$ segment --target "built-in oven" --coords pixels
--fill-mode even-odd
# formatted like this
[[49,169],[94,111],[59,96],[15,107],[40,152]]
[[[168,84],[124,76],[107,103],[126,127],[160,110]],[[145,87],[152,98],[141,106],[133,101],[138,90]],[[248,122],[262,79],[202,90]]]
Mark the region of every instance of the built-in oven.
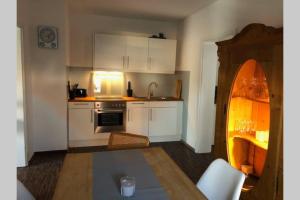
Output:
[[99,133],[114,132],[114,131],[119,132],[125,131],[126,125],[126,102],[124,101],[105,101],[103,102],[95,102],[95,133]]

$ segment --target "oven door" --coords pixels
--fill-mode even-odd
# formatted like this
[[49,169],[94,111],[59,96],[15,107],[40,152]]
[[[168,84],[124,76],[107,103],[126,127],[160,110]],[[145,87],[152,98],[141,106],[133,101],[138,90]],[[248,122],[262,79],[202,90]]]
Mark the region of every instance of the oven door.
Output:
[[125,109],[115,110],[101,110],[95,109],[95,133],[101,133],[117,131],[125,131],[125,124],[126,120],[125,118],[126,114],[126,110]]

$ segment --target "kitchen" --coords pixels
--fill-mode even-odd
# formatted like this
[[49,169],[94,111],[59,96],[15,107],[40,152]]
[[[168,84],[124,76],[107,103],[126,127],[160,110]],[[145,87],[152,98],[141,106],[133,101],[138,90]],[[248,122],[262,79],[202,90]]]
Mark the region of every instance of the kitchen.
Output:
[[[213,153],[215,142],[224,141],[219,135],[215,138],[215,123],[218,100],[217,92],[219,61],[216,42],[230,39],[241,32],[247,25],[255,22],[264,23],[269,26],[282,27],[282,3],[276,2],[277,15],[267,4],[260,6],[249,3],[250,9],[243,9],[249,13],[234,24],[230,19],[235,18],[237,1],[232,0],[227,4],[219,0],[192,2],[186,5],[178,1],[169,9],[170,3],[157,6],[145,1],[141,5],[134,0],[129,4],[120,4],[121,8],[110,2],[98,1],[70,1],[36,2],[32,0],[18,1],[18,25],[23,29],[24,60],[28,127],[25,165],[38,153],[58,151],[68,151],[72,149],[87,149],[91,147],[107,147],[112,132],[129,133],[148,137],[151,145],[164,143],[179,144],[194,155]],[[53,49],[40,47],[37,29],[44,26],[55,32],[57,41]],[[250,13],[257,11],[272,17],[267,21],[264,16],[254,16]],[[224,6],[228,6],[231,14],[220,12]],[[220,22],[216,22],[213,16],[207,12],[216,14]]]
[[[182,132],[182,112],[181,85],[182,81],[177,78],[188,78],[188,73],[175,73],[176,40],[166,39],[162,32],[158,34],[161,36],[156,38],[136,36],[128,36],[113,34],[108,34],[94,33],[93,67],[85,69],[81,67],[70,67],[68,72],[70,83],[73,87],[84,86],[84,88],[69,90],[68,117],[68,125],[69,147],[87,146],[94,145],[107,145],[110,132],[125,132],[149,136],[151,142],[180,141]],[[76,82],[80,79],[80,83]]]

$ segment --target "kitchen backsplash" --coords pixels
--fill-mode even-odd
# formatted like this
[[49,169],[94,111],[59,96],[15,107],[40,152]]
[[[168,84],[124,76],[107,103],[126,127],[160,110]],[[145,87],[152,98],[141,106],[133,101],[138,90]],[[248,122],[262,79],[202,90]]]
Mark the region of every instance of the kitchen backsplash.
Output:
[[[117,82],[117,84],[113,81],[106,80],[102,81],[102,88],[101,93],[94,93],[95,90],[93,80],[93,72],[91,68],[68,67],[68,79],[72,85],[79,82],[79,88],[83,88],[87,89],[88,96],[102,96],[109,95],[110,92],[116,91],[118,93],[114,92],[114,95],[126,96],[127,82],[130,81],[133,92],[133,96],[147,96],[148,84],[153,81],[158,82],[158,87],[154,89],[154,96],[175,96],[176,86],[176,80],[182,80],[182,87],[183,93],[186,93],[188,89],[189,77],[189,71],[178,71],[174,74],[161,74],[139,73],[124,73],[123,81]],[[107,87],[112,91],[108,91],[104,85],[111,85],[111,87]]]
[[92,72],[91,68],[75,67],[68,67],[68,77],[67,77],[70,82],[71,85],[78,83],[79,84],[78,88],[82,88],[87,89],[87,95],[90,96],[94,96],[93,89],[93,79]]

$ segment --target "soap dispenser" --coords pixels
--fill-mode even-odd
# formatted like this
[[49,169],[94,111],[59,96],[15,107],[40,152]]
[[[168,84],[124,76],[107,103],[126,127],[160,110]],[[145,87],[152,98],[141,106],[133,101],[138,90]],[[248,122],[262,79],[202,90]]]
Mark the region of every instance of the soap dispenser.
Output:
[[127,94],[128,97],[132,97],[133,91],[131,88],[131,83],[132,82],[128,81]]

